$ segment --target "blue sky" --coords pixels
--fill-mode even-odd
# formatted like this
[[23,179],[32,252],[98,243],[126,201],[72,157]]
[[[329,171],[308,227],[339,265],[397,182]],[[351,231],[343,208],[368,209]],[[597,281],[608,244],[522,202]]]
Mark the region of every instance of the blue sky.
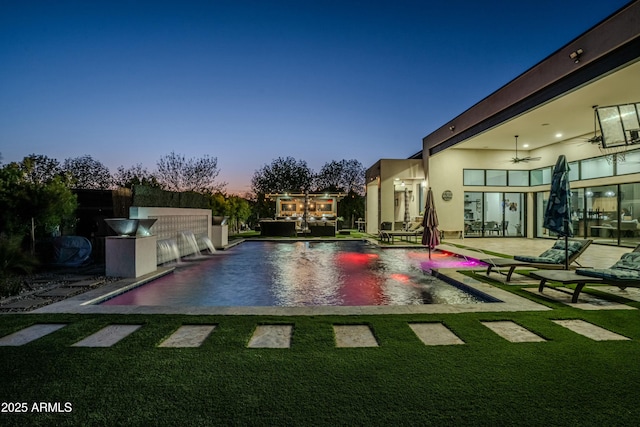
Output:
[[281,1],[60,1],[0,0],[0,153],[5,164],[35,153],[58,159],[90,155],[112,169],[141,163],[151,171],[159,158],[173,151],[189,157],[215,156],[229,192],[248,192],[252,173],[280,155],[305,160],[314,171],[330,160],[357,159],[367,168],[380,158],[405,158],[421,150],[421,139],[629,2],[627,0],[571,0],[473,1],[451,0],[447,2],[315,0]]

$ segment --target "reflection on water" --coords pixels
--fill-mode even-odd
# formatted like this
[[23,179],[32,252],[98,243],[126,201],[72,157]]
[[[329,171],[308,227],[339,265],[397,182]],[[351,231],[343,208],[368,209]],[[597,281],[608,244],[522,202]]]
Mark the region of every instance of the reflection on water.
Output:
[[111,305],[215,306],[349,306],[478,303],[480,299],[425,273],[439,263],[466,265],[464,260],[434,251],[431,261],[425,249],[379,249],[363,242],[350,241],[346,242],[301,242],[285,243],[263,242],[246,242],[225,253],[177,270],[173,273],[107,301],[102,304]]

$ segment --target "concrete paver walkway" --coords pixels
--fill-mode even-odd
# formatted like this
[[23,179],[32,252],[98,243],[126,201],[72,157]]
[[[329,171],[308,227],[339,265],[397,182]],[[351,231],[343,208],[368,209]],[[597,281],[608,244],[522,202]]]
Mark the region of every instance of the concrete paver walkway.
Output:
[[338,347],[378,347],[378,343],[371,330],[368,325],[333,325],[337,348]]
[[20,346],[26,344],[42,337],[58,330],[67,325],[65,324],[35,324],[9,335],[0,338],[0,346]]
[[409,326],[420,340],[426,345],[453,345],[464,344],[464,342],[443,324],[439,323],[410,323]]
[[553,322],[574,332],[596,341],[615,340],[630,340],[628,338],[605,329],[582,320],[553,320]]
[[250,348],[289,348],[291,343],[291,338],[293,329],[293,325],[258,325],[255,330],[247,346]]
[[577,308],[584,310],[636,310],[636,308],[625,304],[607,300],[591,295],[586,292],[582,292],[579,296],[578,303],[571,303],[574,290],[563,287],[546,287],[541,294],[536,286],[532,288],[523,288],[523,290],[539,296]]
[[510,321],[488,321],[486,322],[480,322],[485,326],[500,336],[509,341],[514,343],[531,342],[544,342],[546,340],[514,322]]
[[158,347],[199,347],[210,334],[215,329],[216,325],[184,325],[179,328],[168,338],[161,343]]
[[75,347],[109,347],[115,344],[141,327],[143,325],[125,325],[109,325],[97,332],[78,342],[72,345]]
[[[247,346],[251,348],[290,348],[294,324],[270,324],[257,326]],[[441,322],[416,322],[407,324],[425,345],[458,345],[466,343]],[[333,325],[336,347],[378,347],[379,345],[369,325]],[[76,347],[110,347],[140,328],[143,325],[111,324],[72,345]],[[217,326],[211,323],[210,325],[184,325],[180,327],[157,347],[199,347]],[[505,320],[503,321],[481,321],[480,323],[502,337],[513,343],[532,342],[545,342],[545,339],[513,321]],[[0,346],[20,346],[31,342],[65,327],[68,324],[36,324],[0,338]],[[583,320],[550,320],[553,322],[576,333],[597,341],[614,340],[629,340],[631,339]]]

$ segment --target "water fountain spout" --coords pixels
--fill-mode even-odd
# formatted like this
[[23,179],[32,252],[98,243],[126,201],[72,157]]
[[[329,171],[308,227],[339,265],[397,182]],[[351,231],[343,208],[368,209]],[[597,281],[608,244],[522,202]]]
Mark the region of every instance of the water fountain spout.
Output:
[[201,256],[201,253],[195,236],[193,232],[190,231],[180,232],[179,235],[180,237],[186,245],[186,247],[189,251],[189,254],[193,254],[193,258],[197,258]]
[[207,235],[201,235],[197,237],[197,241],[204,243],[204,244],[212,255],[213,254],[217,251],[216,250],[212,242]]
[[165,239],[157,241],[157,264],[163,264],[169,262],[174,262],[177,264],[181,264],[181,259],[177,243],[174,239]]

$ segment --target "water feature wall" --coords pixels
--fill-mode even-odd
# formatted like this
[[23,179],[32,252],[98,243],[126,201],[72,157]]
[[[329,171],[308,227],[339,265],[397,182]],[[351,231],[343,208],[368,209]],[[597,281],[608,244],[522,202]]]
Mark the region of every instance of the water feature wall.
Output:
[[[149,207],[131,207],[129,217],[133,219],[153,218],[157,219],[151,230],[154,235],[157,236],[158,241],[168,240],[176,243],[180,257],[182,257],[194,254],[196,250],[190,239],[181,238],[181,233],[192,233],[196,236],[203,236],[211,241],[212,220],[211,211],[206,209],[169,208]],[[175,255],[164,250],[161,254],[159,250],[157,263],[160,264],[173,260]],[[207,250],[208,248],[204,239],[196,239],[198,250]]]

